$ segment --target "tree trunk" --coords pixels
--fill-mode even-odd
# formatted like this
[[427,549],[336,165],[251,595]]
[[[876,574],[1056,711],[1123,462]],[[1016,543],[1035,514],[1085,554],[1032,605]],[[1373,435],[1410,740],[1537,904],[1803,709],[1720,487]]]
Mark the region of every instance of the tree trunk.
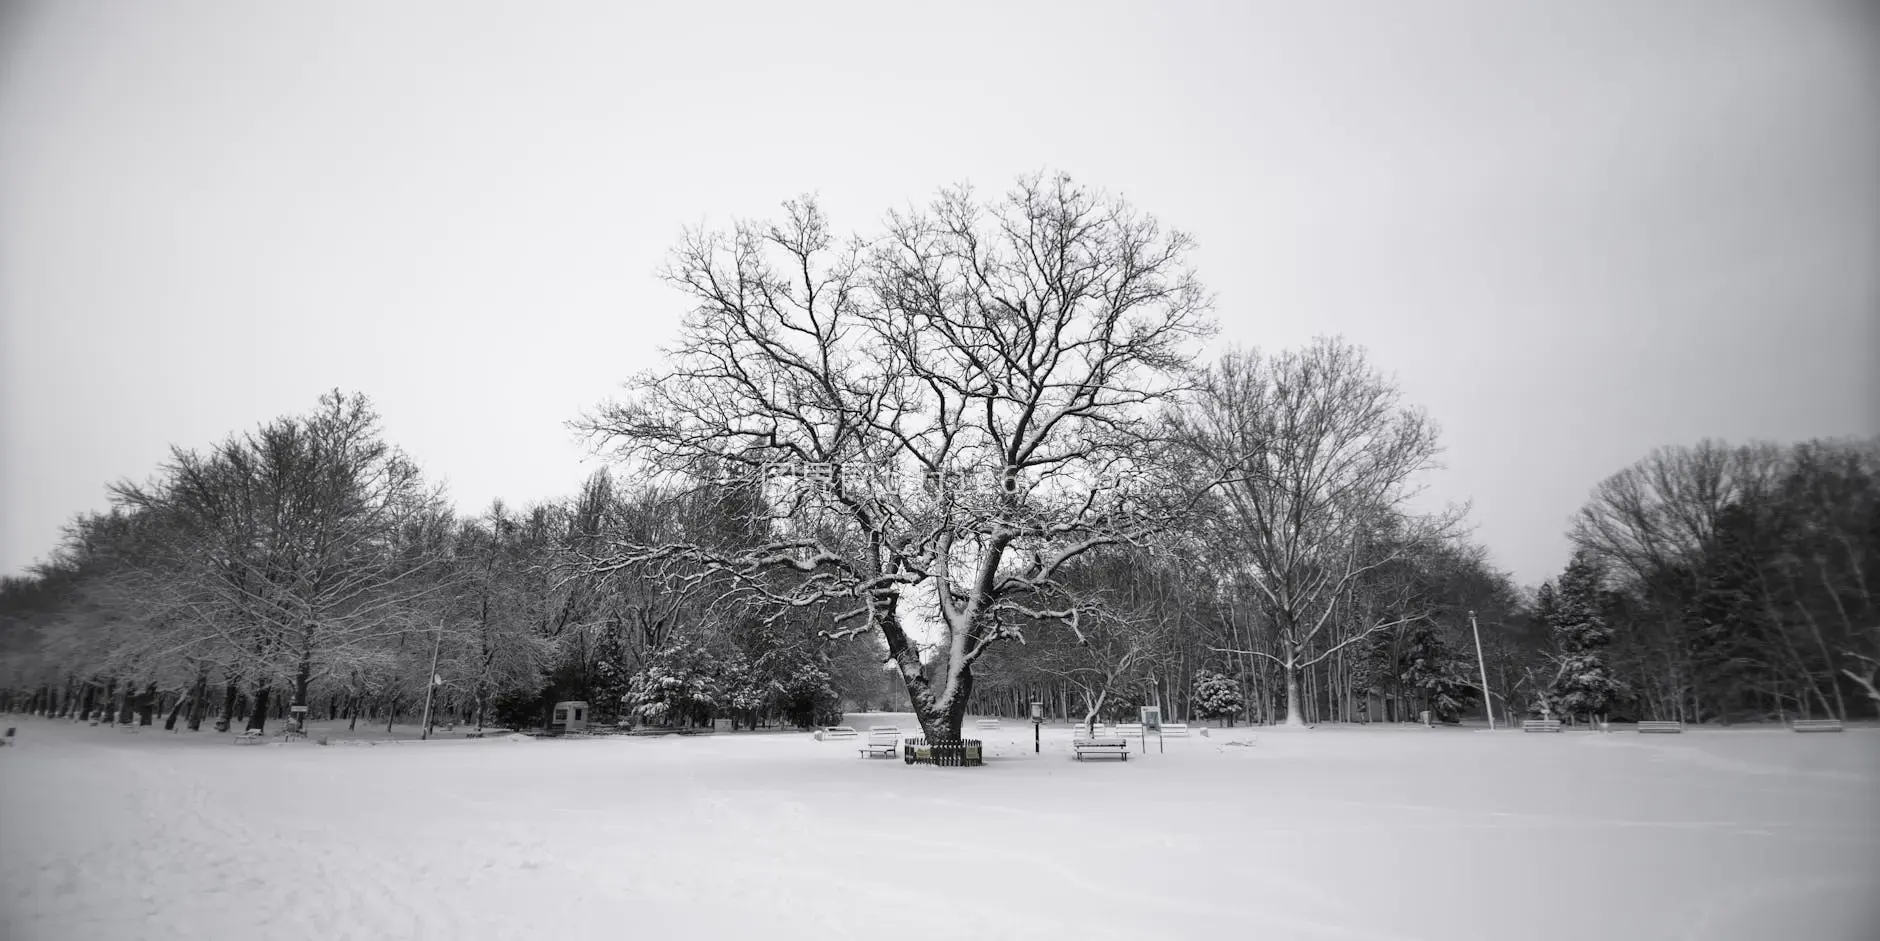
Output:
[[[311,708],[307,698],[310,685],[311,673],[311,649],[304,650],[296,671],[293,701],[291,706]],[[304,733],[304,726],[309,713],[290,711],[288,720],[290,729]]]
[[164,730],[173,732],[185,705],[191,701],[187,695],[179,695],[175,703],[168,713],[164,726]]
[[289,712],[289,727],[295,731],[304,733],[304,726],[310,715],[310,705],[308,698],[311,677],[312,657],[315,639],[315,625],[310,621],[304,628],[300,655],[296,670],[292,706],[309,708],[307,712]]
[[246,726],[247,731],[264,731],[271,694],[271,686],[264,681],[258,679],[253,693],[254,701]]
[[154,714],[157,707],[158,695],[156,684],[152,682],[147,684],[146,688],[139,698],[138,721],[139,726],[149,726],[154,724]]
[[1284,722],[1285,726],[1302,728],[1306,725],[1301,709],[1301,680],[1295,657],[1290,657],[1284,665],[1284,674],[1286,702],[1286,716]]
[[187,728],[192,732],[200,730],[202,721],[207,711],[207,670],[198,673],[191,696],[191,705],[188,713]]
[[215,724],[215,730],[219,732],[228,732],[232,727],[235,720],[239,691],[236,683],[232,680],[226,683],[224,700],[219,719]]

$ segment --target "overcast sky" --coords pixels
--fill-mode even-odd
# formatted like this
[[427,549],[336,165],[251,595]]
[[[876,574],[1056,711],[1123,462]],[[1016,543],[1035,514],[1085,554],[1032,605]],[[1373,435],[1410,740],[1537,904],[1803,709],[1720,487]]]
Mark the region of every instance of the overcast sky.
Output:
[[563,425],[656,357],[686,305],[652,276],[683,225],[771,214],[782,199],[816,191],[841,229],[871,229],[883,211],[963,180],[996,191],[1024,170],[1062,169],[1191,232],[1229,342],[1279,347],[1338,332],[1362,344],[1442,426],[1447,450],[1432,495],[1473,502],[1477,536],[1522,582],[1538,582],[1565,563],[1567,521],[1598,481],[1662,444],[1880,433],[1880,27],[1866,4],[1848,2],[1551,2],[846,4],[10,2],[0,22],[0,572],[15,573],[52,550],[70,514],[104,507],[106,482],[151,474],[172,442],[197,447],[282,414],[307,412],[333,386],[370,394],[389,432],[467,509],[567,495],[594,466]]

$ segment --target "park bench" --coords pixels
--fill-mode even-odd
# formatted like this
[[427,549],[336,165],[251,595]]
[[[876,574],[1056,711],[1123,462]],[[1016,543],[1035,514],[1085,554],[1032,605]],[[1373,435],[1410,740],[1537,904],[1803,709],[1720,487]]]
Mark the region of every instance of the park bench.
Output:
[[1124,723],[1115,726],[1114,734],[1126,737],[1135,737],[1140,738],[1143,734],[1143,726],[1139,723]]
[[996,718],[984,718],[977,720],[976,725],[979,730],[997,730],[1000,726],[1000,720]]
[[1187,737],[1189,734],[1189,728],[1187,724],[1183,723],[1168,723],[1161,726],[1161,734],[1165,737]]
[[1637,723],[1637,731],[1641,733],[1681,733],[1683,729],[1682,721],[1658,720],[1642,720]]
[[862,757],[869,758],[881,757],[886,758],[894,758],[899,754],[901,742],[901,732],[898,727],[888,726],[875,726],[870,729],[869,739],[858,751]]
[[251,729],[243,732],[239,737],[234,740],[235,744],[240,745],[256,745],[264,743],[265,735],[261,730]]
[[1523,721],[1523,732],[1560,732],[1562,728],[1560,719],[1529,719]]
[[1792,729],[1797,732],[1840,732],[1844,730],[1842,722],[1838,719],[1798,719],[1792,721]]
[[1073,742],[1074,759],[1081,760],[1087,755],[1113,755],[1125,761],[1128,757],[1128,743],[1124,738],[1098,738],[1078,739]]
[[829,727],[819,730],[816,734],[818,741],[853,739],[858,737],[858,733],[854,728],[845,726]]

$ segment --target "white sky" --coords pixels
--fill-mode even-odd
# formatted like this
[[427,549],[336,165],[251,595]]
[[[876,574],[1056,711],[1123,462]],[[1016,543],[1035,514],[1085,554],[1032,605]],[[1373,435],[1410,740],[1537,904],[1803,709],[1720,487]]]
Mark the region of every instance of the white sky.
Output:
[[1880,433],[1880,17],[1854,0],[1587,2],[734,4],[256,3],[0,2],[0,572],[14,573],[52,549],[66,517],[104,504],[107,481],[151,474],[172,442],[198,447],[281,414],[307,411],[332,386],[371,394],[390,433],[469,509],[568,494],[592,467],[563,425],[653,359],[686,305],[651,276],[682,225],[771,213],[783,198],[819,191],[840,229],[870,228],[883,211],[959,180],[996,190],[1027,169],[1064,169],[1196,234],[1228,340],[1279,347],[1338,332],[1363,344],[1443,426],[1448,452],[1433,495],[1474,501],[1478,537],[1525,582],[1564,564],[1566,523],[1597,481],[1664,443]]

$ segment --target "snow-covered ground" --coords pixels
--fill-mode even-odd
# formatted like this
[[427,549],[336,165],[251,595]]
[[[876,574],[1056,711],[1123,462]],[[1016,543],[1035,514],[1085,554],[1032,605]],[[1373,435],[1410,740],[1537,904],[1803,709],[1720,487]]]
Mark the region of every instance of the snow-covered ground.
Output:
[[[0,935],[9,941],[291,939],[927,939],[1494,939],[1862,939],[1880,938],[1880,730],[1808,735],[1773,729],[1698,731],[1676,736],[1403,728],[1213,731],[1122,762],[1072,762],[1065,727],[1047,727],[1043,755],[1033,756],[1029,723],[981,733],[992,759],[981,769],[944,769],[858,759],[855,742],[819,742],[797,733],[646,739],[444,740],[373,747],[232,747],[227,735],[118,730],[7,716],[20,747],[0,749]],[[860,729],[884,717],[852,716]]]

